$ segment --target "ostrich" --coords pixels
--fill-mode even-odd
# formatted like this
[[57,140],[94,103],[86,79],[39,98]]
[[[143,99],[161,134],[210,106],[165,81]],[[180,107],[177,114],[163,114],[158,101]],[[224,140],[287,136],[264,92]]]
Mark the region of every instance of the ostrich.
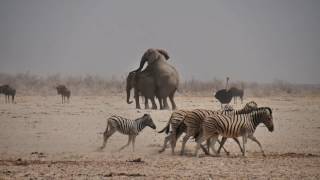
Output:
[[243,103],[243,99],[244,91],[243,89],[239,89],[235,87],[231,87],[229,90],[231,93],[234,99],[234,103],[236,104],[236,101],[237,97],[240,97],[241,101],[241,103]]
[[226,80],[226,88],[224,89],[222,89],[216,92],[215,97],[221,104],[221,108],[222,108],[222,104],[229,104],[231,101],[233,97],[232,92],[229,91],[228,86],[229,77],[227,77]]

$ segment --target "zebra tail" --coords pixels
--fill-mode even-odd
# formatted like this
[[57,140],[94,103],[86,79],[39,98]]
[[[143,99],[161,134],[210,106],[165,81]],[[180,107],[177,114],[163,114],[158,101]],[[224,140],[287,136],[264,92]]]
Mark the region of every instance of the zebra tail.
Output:
[[106,134],[108,132],[109,128],[109,120],[107,123],[106,129],[103,134]]
[[169,120],[167,124],[162,130],[158,131],[158,133],[163,133],[165,131],[166,134],[168,134],[170,130],[170,125],[172,117],[172,115],[171,115]]

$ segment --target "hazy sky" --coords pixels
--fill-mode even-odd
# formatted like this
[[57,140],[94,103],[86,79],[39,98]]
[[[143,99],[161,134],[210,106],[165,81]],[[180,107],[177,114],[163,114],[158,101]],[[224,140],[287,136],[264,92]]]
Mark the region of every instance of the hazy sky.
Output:
[[60,73],[69,75],[88,74],[106,77],[113,75],[122,76],[131,70],[138,67],[140,59],[145,50],[150,47],[167,49],[171,57],[170,62],[176,66],[182,79],[189,79],[193,77],[197,79],[209,80],[216,77],[221,79],[228,75],[233,80],[272,82],[275,78],[298,83],[320,83],[320,0],[210,0],[206,1],[166,0],[157,1],[147,0],[126,1],[116,0],[0,0],[0,72],[28,72],[41,75]]

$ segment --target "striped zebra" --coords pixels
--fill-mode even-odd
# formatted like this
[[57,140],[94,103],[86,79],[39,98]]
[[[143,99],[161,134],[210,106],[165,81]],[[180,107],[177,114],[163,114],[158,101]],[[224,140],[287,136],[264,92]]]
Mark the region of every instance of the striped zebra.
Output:
[[[172,154],[174,154],[174,150],[176,145],[177,140],[182,134],[187,132],[187,127],[184,121],[187,115],[193,113],[193,111],[189,110],[179,110],[174,112],[173,112],[166,126],[160,131],[158,132],[161,133],[166,132],[166,134],[170,134],[169,135],[165,137],[164,144],[161,150],[159,150],[160,153],[164,151],[166,147],[168,142],[170,141],[172,150]],[[248,110],[255,109],[259,106],[253,101],[252,101],[248,103],[241,109],[237,111],[240,113],[247,112]],[[223,111],[221,110],[215,111],[207,110],[203,110],[209,113],[211,113],[215,114],[216,113],[229,113],[234,112],[230,110],[232,109],[227,109]],[[223,148],[227,154],[228,154],[227,150]],[[170,130],[170,125],[172,130],[170,133],[169,133]],[[205,148],[203,150],[206,152]]]
[[[215,141],[217,140],[219,135],[220,135],[226,138],[234,138],[242,136],[243,140],[243,156],[246,156],[246,150],[245,145],[248,138],[257,143],[259,146],[264,156],[264,152],[262,146],[258,140],[253,136],[257,126],[262,122],[268,129],[271,133],[274,129],[272,111],[269,107],[261,107],[248,113],[240,114],[227,115],[219,114],[215,114],[206,117],[203,121],[202,126],[202,130],[201,134],[197,139],[197,144],[196,148],[195,155],[198,156],[198,152],[201,142],[202,142],[211,138]],[[222,140],[222,141],[217,153],[219,154],[221,148],[226,140]]]
[[[174,154],[174,147],[176,146],[176,142],[179,137],[185,132],[186,127],[184,123],[181,123],[187,114],[191,112],[192,111],[186,110],[177,110],[172,113],[168,122],[166,126],[160,131],[157,133],[162,133],[164,132],[169,135],[165,137],[164,144],[161,150],[159,150],[159,153],[162,153],[166,148],[168,142],[170,141],[172,150],[172,154]],[[170,129],[170,125],[172,130],[169,134]]]
[[[167,135],[168,133],[169,135],[165,137],[164,143],[162,149],[159,150],[159,153],[161,153],[166,149],[167,145],[167,144],[170,140],[172,150],[172,154],[174,154],[174,151],[176,144],[177,139],[184,133],[186,132],[186,127],[184,123],[182,123],[184,119],[187,114],[193,112],[190,110],[178,110],[174,112],[173,112],[166,126],[160,131],[157,133],[161,133],[166,132]],[[208,150],[205,149],[204,146],[201,146],[205,153],[208,154],[209,154]],[[227,154],[230,153],[223,147],[222,147]],[[169,133],[170,129],[170,124],[171,126],[172,131]]]
[[114,115],[108,118],[107,126],[103,136],[104,137],[102,146],[100,148],[101,150],[105,148],[108,138],[109,138],[117,131],[123,134],[128,135],[128,143],[119,149],[119,151],[120,151],[126,147],[132,142],[133,151],[134,151],[135,141],[136,136],[147,126],[151,127],[152,129],[156,129],[156,127],[150,115],[148,114],[144,114],[143,116],[134,120],[132,120],[116,115]]
[[[205,117],[217,114],[231,115],[234,114],[241,114],[249,112],[252,110],[257,108],[257,104],[253,101],[248,103],[243,108],[237,111],[225,111],[221,110],[217,111],[202,109],[197,109],[192,111],[186,115],[183,121],[186,127],[186,135],[183,139],[181,151],[181,153],[179,154],[183,155],[185,150],[185,146],[190,137],[196,137],[200,134],[201,125]],[[237,138],[233,138],[238,145],[241,151],[243,151],[240,144],[239,140]],[[214,147],[213,147],[215,143],[214,142],[212,147],[211,145],[211,150],[215,151]],[[208,140],[207,144],[209,148],[209,144],[210,144]],[[224,142],[226,139],[225,137]],[[208,152],[210,151],[209,150],[208,148]]]

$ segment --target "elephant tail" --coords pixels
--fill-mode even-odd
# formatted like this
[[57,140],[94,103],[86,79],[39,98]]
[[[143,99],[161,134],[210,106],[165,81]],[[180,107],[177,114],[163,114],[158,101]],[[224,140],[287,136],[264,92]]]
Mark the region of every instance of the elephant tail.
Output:
[[165,131],[166,134],[168,134],[170,130],[170,126],[172,117],[171,115],[170,118],[167,124],[163,129],[158,132],[159,133],[163,133]]

